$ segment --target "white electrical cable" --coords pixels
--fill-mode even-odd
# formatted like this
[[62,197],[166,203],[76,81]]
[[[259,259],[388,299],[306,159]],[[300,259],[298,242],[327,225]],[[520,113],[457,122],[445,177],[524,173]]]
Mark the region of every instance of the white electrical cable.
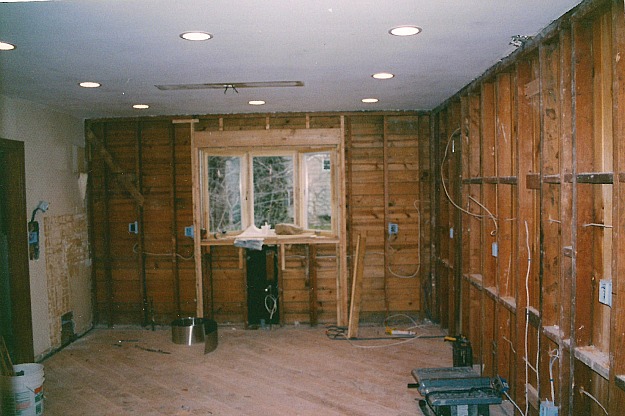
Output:
[[511,402],[521,415],[525,416],[523,412],[519,406],[517,404],[510,396],[507,391],[504,391],[504,394],[508,399]]
[[551,396],[551,400],[555,405],[555,391],[554,384],[553,369],[553,365],[555,361],[559,359],[559,352],[556,348],[555,351],[555,355],[554,355],[550,352],[549,357],[550,355],[549,370],[550,384]]
[[444,192],[447,198],[453,206],[462,212],[468,215],[472,216],[476,218],[484,218],[488,217],[492,219],[495,229],[491,233],[492,237],[496,235],[498,230],[497,222],[497,218],[481,203],[474,198],[470,196],[467,197],[481,208],[487,212],[487,215],[477,214],[463,208],[454,201],[451,197],[445,183],[444,170],[443,171],[444,164],[447,158],[450,143],[452,142],[455,135],[461,131],[459,127],[449,137],[449,139],[446,145],[444,154],[440,165],[440,169],[441,181]]
[[588,392],[584,390],[582,386],[580,386],[579,391],[580,389],[580,393],[584,394],[593,400],[603,411],[606,415],[609,415],[608,411],[606,409],[593,395]]
[[[417,252],[418,254],[418,262],[416,270],[412,274],[408,275],[403,275],[393,271],[390,259],[387,268],[390,274],[395,277],[404,279],[413,278],[417,276],[420,270],[421,262],[420,242],[421,232],[421,214],[419,209],[417,206],[418,199],[413,202],[413,205],[417,213],[417,219],[418,229],[417,234],[419,243]],[[391,260],[393,253],[397,251],[392,246],[389,240],[387,238],[387,245],[390,255]],[[380,254],[385,255],[384,253],[373,252],[370,254]]]
[[[270,313],[270,323],[272,320],[273,316],[275,313],[277,309],[277,297],[269,294],[265,296],[265,306],[266,310]],[[272,300],[272,304],[270,307],[268,304],[268,300]]]

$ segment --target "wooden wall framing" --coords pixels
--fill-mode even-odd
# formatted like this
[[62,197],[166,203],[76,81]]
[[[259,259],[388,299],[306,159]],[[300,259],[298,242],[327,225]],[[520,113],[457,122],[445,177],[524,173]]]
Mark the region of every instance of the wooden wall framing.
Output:
[[[90,214],[97,324],[167,324],[177,317],[202,314],[223,322],[244,323],[246,319],[246,298],[244,264],[241,250],[230,245],[212,245],[204,247],[184,235],[184,227],[195,224],[193,201],[192,136],[209,136],[211,132],[230,131],[243,137],[252,130],[267,131],[278,139],[294,129],[344,129],[341,145],[345,147],[344,190],[346,201],[343,216],[346,230],[344,248],[337,248],[336,243],[311,245],[301,242],[282,244],[279,253],[280,314],[282,323],[336,323],[346,319],[349,290],[337,293],[337,258],[346,258],[347,276],[351,276],[352,235],[363,234],[369,239],[365,261],[362,310],[363,320],[382,319],[390,313],[404,312],[417,316],[427,312],[429,266],[430,178],[430,124],[426,113],[340,113],[221,115],[194,116],[195,120],[168,117],[137,119],[89,120],[87,125],[115,163],[112,169],[95,145],[90,145]],[[400,232],[396,239],[388,241],[387,222],[398,223]],[[138,234],[128,233],[128,224],[139,223]],[[142,208],[136,194],[133,188],[143,197]]]
[[[586,1],[431,113],[434,181],[433,249],[432,264],[436,282],[435,315],[451,333],[465,333],[474,344],[474,356],[488,375],[498,374],[511,381],[511,394],[522,407],[528,401],[531,414],[538,414],[539,400],[552,400],[549,378],[554,378],[554,398],[561,415],[602,415],[601,405],[611,414],[620,414],[625,403],[625,336],[623,252],[623,158],[625,69],[623,65],[625,22],[622,1]],[[612,307],[599,302],[599,286],[602,279],[612,282]]]

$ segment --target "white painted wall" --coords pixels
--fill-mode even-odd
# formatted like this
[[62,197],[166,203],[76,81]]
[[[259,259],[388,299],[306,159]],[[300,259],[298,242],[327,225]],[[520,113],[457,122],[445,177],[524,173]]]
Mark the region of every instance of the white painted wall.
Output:
[[[33,326],[34,349],[35,357],[39,357],[49,351],[51,347],[50,338],[45,250],[45,239],[43,223],[43,216],[53,216],[82,213],[86,211],[78,186],[78,175],[72,172],[72,145],[84,146],[84,122],[73,117],[33,103],[0,95],[0,138],[24,142],[25,156],[27,218],[30,219],[32,211],[36,208],[40,200],[49,201],[49,210],[42,215],[39,211],[36,218],[40,221],[40,239],[42,243],[39,260],[29,262]],[[81,301],[90,304],[91,299],[82,299]]]

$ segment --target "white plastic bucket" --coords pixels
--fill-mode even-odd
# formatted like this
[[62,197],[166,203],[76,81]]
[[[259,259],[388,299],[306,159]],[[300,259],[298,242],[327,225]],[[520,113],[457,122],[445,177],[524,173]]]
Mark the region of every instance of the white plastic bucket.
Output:
[[35,363],[13,365],[15,374],[23,371],[23,375],[10,377],[8,376],[0,376],[0,414],[3,416],[38,416],[43,415],[44,407],[43,393],[44,373],[44,365]]

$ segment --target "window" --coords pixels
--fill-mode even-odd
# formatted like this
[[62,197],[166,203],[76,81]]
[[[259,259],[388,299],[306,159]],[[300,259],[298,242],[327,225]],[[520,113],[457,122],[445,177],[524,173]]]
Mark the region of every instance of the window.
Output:
[[274,225],[278,223],[294,223],[294,198],[293,191],[294,175],[293,156],[257,156],[252,158],[253,170],[253,200],[254,224],[258,227],[266,223]]
[[267,222],[273,228],[280,223],[294,224],[306,229],[325,231],[334,231],[334,203],[333,190],[332,151],[320,151],[310,152],[301,150],[287,151],[232,151],[205,149],[203,160],[203,180],[206,184],[204,190],[204,208],[207,228],[211,235],[243,230],[252,224],[259,228]]
[[305,191],[304,202],[306,213],[306,228],[325,230],[330,230],[332,226],[332,183],[330,171],[330,158],[328,152],[310,153],[303,155],[305,174]]
[[206,159],[208,181],[208,200],[210,217],[208,222],[211,224],[210,233],[240,230],[242,226],[242,220],[241,203],[242,199],[241,190],[241,158],[234,156],[208,156]]

